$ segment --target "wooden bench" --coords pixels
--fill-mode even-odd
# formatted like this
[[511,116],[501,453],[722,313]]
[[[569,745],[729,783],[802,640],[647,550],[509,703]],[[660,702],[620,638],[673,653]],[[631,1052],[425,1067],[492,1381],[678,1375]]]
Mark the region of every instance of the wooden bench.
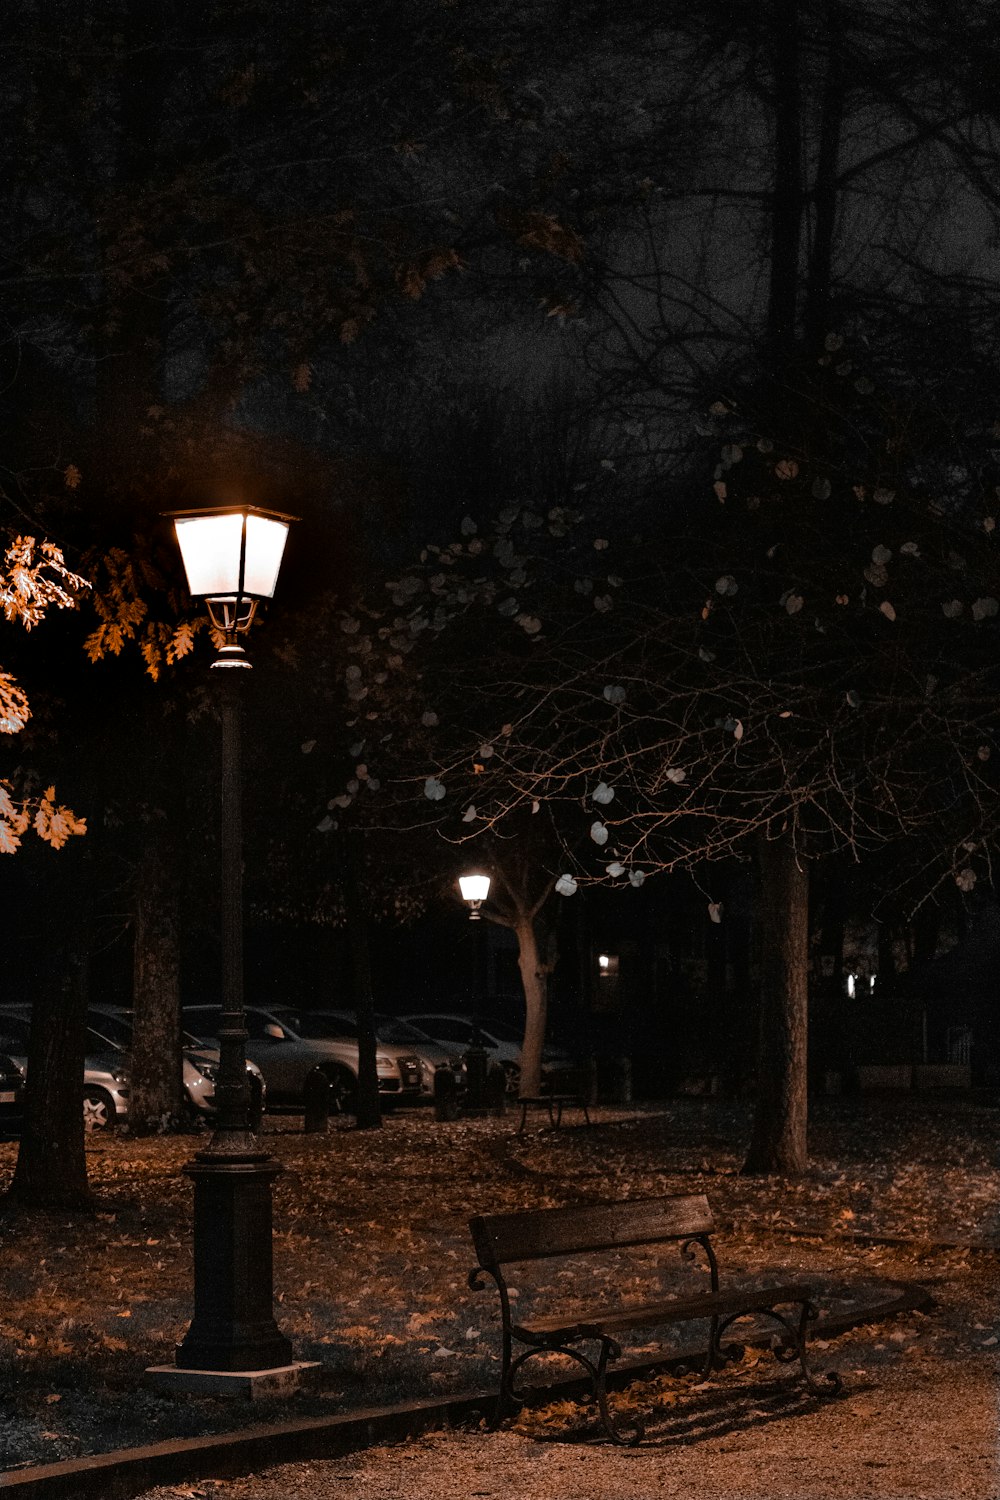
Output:
[[[806,1361],[807,1322],[817,1317],[811,1286],[797,1282],[722,1291],[712,1237],[715,1225],[706,1196],[686,1195],[473,1217],[469,1225],[479,1262],[467,1279],[472,1290],[482,1290],[489,1275],[499,1294],[502,1326],[501,1377],[494,1425],[524,1404],[514,1391],[514,1377],[522,1364],[535,1355],[556,1352],[571,1358],[587,1369],[604,1430],[613,1442],[632,1446],[644,1436],[640,1422],[623,1427],[615,1423],[607,1404],[606,1373],[609,1362],[622,1356],[618,1336],[630,1329],[705,1319],[709,1325],[707,1348],[699,1372],[702,1379],[744,1353],[741,1345],[722,1346],[722,1337],[737,1319],[752,1315],[772,1320],[782,1330],[774,1355],[784,1362],[798,1361],[805,1385],[816,1395],[833,1396],[841,1387],[840,1377],[831,1371],[817,1380]],[[678,1243],[682,1258],[694,1261],[699,1247],[707,1262],[711,1290],[695,1296],[670,1298],[616,1307],[601,1299],[585,1309],[514,1321],[504,1268],[510,1264],[563,1256],[599,1254],[626,1247]],[[576,1345],[597,1342],[596,1357],[584,1353]],[[528,1346],[514,1357],[514,1342]]]

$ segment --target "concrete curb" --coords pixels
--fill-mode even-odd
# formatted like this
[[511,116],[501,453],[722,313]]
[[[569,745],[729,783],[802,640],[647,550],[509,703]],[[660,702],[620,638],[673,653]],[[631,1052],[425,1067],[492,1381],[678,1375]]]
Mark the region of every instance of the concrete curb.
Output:
[[[364,1409],[336,1416],[303,1418],[281,1423],[253,1425],[231,1432],[196,1438],[172,1439],[140,1447],[37,1466],[0,1475],[0,1487],[15,1500],[126,1500],[156,1486],[213,1477],[234,1477],[284,1463],[337,1457],[362,1448],[400,1440],[486,1416],[492,1409],[497,1394],[493,1389],[451,1398],[439,1398]],[[919,1284],[889,1283],[897,1292],[857,1313],[837,1314],[822,1320],[823,1336],[836,1336],[856,1326],[880,1322],[896,1313],[932,1307],[933,1297]],[[693,1348],[664,1359],[623,1364],[607,1374],[610,1388],[620,1388],[634,1380],[695,1363],[704,1353]],[[531,1405],[572,1397],[587,1390],[586,1379],[568,1379],[532,1389]],[[768,1338],[742,1340],[746,1344],[768,1345]]]

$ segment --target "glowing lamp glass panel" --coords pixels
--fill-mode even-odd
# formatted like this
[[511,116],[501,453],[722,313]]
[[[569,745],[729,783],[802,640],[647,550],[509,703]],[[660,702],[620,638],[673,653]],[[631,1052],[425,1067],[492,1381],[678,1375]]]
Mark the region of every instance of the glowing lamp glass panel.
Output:
[[237,513],[175,519],[175,529],[190,593],[194,598],[233,595],[238,592],[243,516]]
[[246,549],[244,587],[246,592],[260,598],[269,598],[273,597],[289,528],[287,522],[250,513],[246,518]]
[[490,879],[489,875],[472,874],[459,877],[459,883],[463,900],[468,902],[477,901],[481,902],[487,899],[490,887]]

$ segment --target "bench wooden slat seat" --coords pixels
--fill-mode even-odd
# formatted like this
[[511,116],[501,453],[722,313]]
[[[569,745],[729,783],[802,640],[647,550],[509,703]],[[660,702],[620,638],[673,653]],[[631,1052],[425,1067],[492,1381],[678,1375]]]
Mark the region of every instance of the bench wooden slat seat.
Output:
[[814,1289],[800,1282],[786,1285],[728,1292],[613,1309],[598,1307],[573,1314],[571,1318],[555,1316],[535,1319],[528,1325],[512,1324],[511,1333],[523,1342],[553,1340],[557,1343],[565,1338],[600,1337],[602,1333],[612,1334],[636,1328],[702,1319],[737,1317],[783,1305],[812,1302]]
[[[781,1329],[774,1352],[778,1359],[798,1361],[803,1382],[817,1395],[834,1395],[840,1388],[840,1377],[831,1371],[818,1380],[809,1367],[806,1352],[806,1324],[817,1316],[811,1285],[793,1281],[761,1286],[720,1288],[718,1264],[711,1237],[716,1226],[705,1195],[675,1195],[662,1198],[474,1217],[469,1224],[479,1263],[469,1274],[469,1287],[483,1289],[486,1275],[494,1281],[500,1300],[502,1331],[501,1374],[495,1424],[522,1404],[514,1389],[514,1375],[522,1364],[536,1354],[559,1352],[587,1369],[604,1430],[613,1442],[631,1445],[640,1441],[644,1431],[638,1422],[625,1428],[614,1421],[607,1404],[606,1373],[609,1361],[622,1357],[617,1335],[630,1329],[706,1319],[710,1323],[708,1342],[700,1373],[703,1378],[743,1353],[739,1345],[722,1346],[721,1337],[739,1317],[754,1315],[769,1319]],[[626,1248],[671,1243],[678,1244],[683,1258],[694,1261],[699,1248],[708,1263],[710,1291],[698,1295],[676,1296],[623,1306],[599,1305],[513,1322],[504,1266],[560,1256],[597,1255]],[[575,1345],[595,1340],[600,1346],[595,1360]],[[514,1357],[514,1342],[527,1346]]]

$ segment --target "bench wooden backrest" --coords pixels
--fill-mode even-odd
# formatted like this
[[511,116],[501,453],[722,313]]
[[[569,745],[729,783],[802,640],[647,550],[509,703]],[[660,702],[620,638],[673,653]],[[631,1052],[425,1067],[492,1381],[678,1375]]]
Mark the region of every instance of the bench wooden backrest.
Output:
[[508,1263],[671,1240],[681,1240],[711,1233],[715,1224],[705,1195],[678,1195],[662,1198],[474,1217],[468,1222],[481,1268],[492,1269]]

